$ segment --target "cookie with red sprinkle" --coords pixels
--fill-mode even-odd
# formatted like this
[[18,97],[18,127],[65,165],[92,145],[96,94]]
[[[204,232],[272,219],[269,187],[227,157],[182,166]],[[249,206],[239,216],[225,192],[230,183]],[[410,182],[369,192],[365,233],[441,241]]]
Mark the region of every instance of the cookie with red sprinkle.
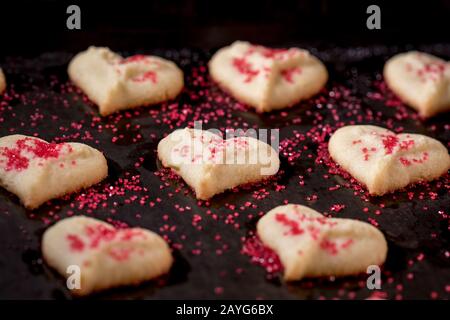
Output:
[[68,73],[71,81],[81,89],[93,101],[97,104],[101,115],[105,116],[118,111],[136,107],[157,104],[175,98],[180,92],[184,86],[183,73],[173,62],[156,56],[136,55],[124,58],[105,47],[90,47],[89,49],[76,55],[69,64]]
[[67,269],[70,265],[79,267],[80,275],[79,287],[70,288],[74,295],[87,295],[94,292],[118,286],[133,285],[158,277],[168,272],[173,262],[171,251],[165,240],[155,233],[141,228],[117,228],[105,222],[91,218],[78,216],[64,219],[52,226],[43,234],[42,247],[43,256],[47,264],[55,269],[64,276],[68,276]]
[[329,218],[308,207],[295,204],[289,204],[274,208],[268,212],[257,222],[257,234],[263,244],[277,253],[284,269],[284,279],[288,281],[294,281],[310,277],[335,276],[347,276],[366,272],[367,267],[371,265],[381,266],[386,259],[387,251],[387,243],[382,233],[375,227],[367,223],[351,219]]
[[396,55],[387,61],[384,68],[384,77],[387,84],[392,91],[406,103],[416,110],[424,117],[431,117],[439,113],[445,112],[450,110],[450,63],[432,55],[422,52],[412,51]]
[[0,186],[17,195],[26,208],[33,209],[38,207],[47,201],[91,186],[103,180],[107,175],[108,169],[106,159],[101,152],[87,145],[79,143],[50,143],[38,138],[21,135],[11,135],[0,138]]
[[186,181],[186,183],[194,189],[197,199],[206,200],[229,189],[242,185],[260,181],[276,174],[279,170],[280,162],[277,151],[264,142],[252,137],[239,137],[224,139],[218,134],[203,130],[186,128],[174,131],[158,143],[158,156],[164,166],[171,168]]
[[450,167],[450,158],[447,148],[440,142],[432,138],[423,135],[410,133],[396,134],[390,130],[375,126],[367,125],[354,125],[343,127],[335,131],[328,144],[328,150],[333,160],[360,182],[365,185],[371,195],[382,195],[405,187],[410,184],[422,181],[430,181],[438,178],[447,172]]
[[265,112],[288,107],[298,102],[309,98],[319,92],[327,82],[328,74],[326,69],[322,62],[307,51],[299,48],[279,49],[273,49],[236,40],[232,45],[220,49],[212,58],[209,63],[209,72],[214,81],[238,100],[253,107],[258,111]]

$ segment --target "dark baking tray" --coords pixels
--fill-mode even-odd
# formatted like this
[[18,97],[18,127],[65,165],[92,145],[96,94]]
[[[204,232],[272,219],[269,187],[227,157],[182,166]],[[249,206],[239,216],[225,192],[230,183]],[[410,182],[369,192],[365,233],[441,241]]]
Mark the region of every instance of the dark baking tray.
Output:
[[[309,280],[285,284],[278,273],[268,277],[265,269],[252,263],[247,255],[241,253],[244,241],[253,231],[259,214],[285,202],[304,204],[335,216],[376,221],[388,240],[389,254],[383,270],[381,296],[390,299],[415,299],[446,298],[450,297],[449,208],[449,190],[448,175],[430,184],[414,186],[404,191],[378,198],[366,197],[355,185],[339,175],[329,174],[327,165],[317,160],[318,140],[307,134],[346,123],[369,123],[429,135],[450,146],[449,114],[424,121],[417,118],[414,111],[402,105],[390,106],[391,92],[380,89],[381,71],[386,58],[413,46],[391,47],[380,46],[341,48],[323,46],[319,48],[309,48],[325,62],[330,72],[330,79],[325,90],[315,98],[283,111],[261,115],[237,103],[208,79],[206,68],[210,53],[191,49],[138,51],[156,54],[174,60],[185,72],[186,88],[175,101],[100,118],[94,105],[68,82],[66,69],[72,53],[46,53],[34,58],[2,57],[0,61],[8,80],[9,90],[0,100],[0,137],[12,133],[33,134],[50,141],[81,141],[104,151],[109,163],[109,177],[102,183],[82,193],[51,201],[34,212],[24,209],[15,196],[0,189],[0,298],[39,299],[71,299],[63,278],[44,264],[40,251],[40,239],[45,229],[56,220],[72,214],[84,214],[105,220],[110,219],[148,228],[166,235],[172,244],[176,261],[169,275],[161,279],[134,287],[115,289],[91,296],[95,299],[243,298],[286,299],[316,299],[320,298],[363,299],[374,294],[364,286],[366,276]],[[176,128],[190,125],[193,118],[208,119],[205,128],[230,128],[234,127],[279,128],[284,147],[293,146],[295,153],[306,146],[299,158],[289,159],[288,152],[281,153],[281,172],[276,178],[263,184],[242,188],[216,196],[208,203],[199,203],[181,181],[171,178],[158,162],[155,149],[159,140]],[[436,44],[413,47],[450,59],[450,44]],[[105,197],[105,207],[95,205],[94,197]],[[237,228],[225,218],[236,212]],[[344,204],[346,208],[337,212],[330,209],[335,204]],[[122,182],[132,176],[139,176],[139,182]],[[109,185],[117,186],[115,194],[107,194]],[[255,192],[268,195],[255,201]],[[334,192],[328,189],[337,184],[343,186]],[[295,137],[305,135],[304,140]]]

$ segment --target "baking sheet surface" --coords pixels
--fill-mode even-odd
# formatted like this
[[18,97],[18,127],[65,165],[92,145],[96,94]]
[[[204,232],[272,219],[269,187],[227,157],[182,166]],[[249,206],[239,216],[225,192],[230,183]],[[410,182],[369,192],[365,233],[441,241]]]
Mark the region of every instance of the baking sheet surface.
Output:
[[[90,297],[96,299],[143,298],[147,299],[188,298],[261,298],[270,299],[367,298],[375,294],[365,287],[366,275],[338,279],[328,278],[284,284],[277,273],[268,275],[264,268],[251,262],[251,258],[241,252],[252,233],[259,215],[286,202],[303,204],[336,217],[348,217],[374,223],[384,232],[389,244],[389,252],[382,278],[382,289],[374,295],[391,299],[450,298],[449,176],[380,198],[369,198],[358,185],[336,173],[328,161],[324,149],[330,133],[340,126],[353,123],[375,124],[401,131],[425,134],[438,139],[448,147],[450,139],[449,114],[425,121],[419,119],[413,111],[399,102],[385,87],[380,74],[385,60],[393,54],[411,48],[387,47],[364,48],[309,48],[326,63],[330,73],[330,79],[325,89],[317,96],[292,108],[262,115],[238,103],[209,80],[206,66],[210,53],[193,50],[159,50],[138,52],[156,54],[174,60],[184,70],[186,87],[176,100],[160,105],[132,110],[100,118],[94,105],[68,81],[66,70],[71,53],[46,53],[34,58],[6,57],[0,59],[9,84],[6,94],[0,97],[0,136],[17,133],[38,136],[49,141],[76,141],[86,143],[103,151],[109,161],[109,177],[102,183],[77,194],[54,200],[34,211],[24,210],[16,197],[0,188],[0,298],[43,299],[56,298],[71,299],[63,278],[43,263],[40,251],[40,236],[49,225],[66,216],[82,214],[113,222],[148,228],[166,236],[170,240],[176,260],[169,276],[136,287],[115,289]],[[203,120],[203,128],[280,128],[281,171],[275,178],[257,185],[240,188],[217,196],[208,202],[198,202],[184,183],[162,168],[156,157],[156,147],[159,140],[175,129],[193,125],[193,120]],[[450,59],[450,45],[433,45],[419,48]]]

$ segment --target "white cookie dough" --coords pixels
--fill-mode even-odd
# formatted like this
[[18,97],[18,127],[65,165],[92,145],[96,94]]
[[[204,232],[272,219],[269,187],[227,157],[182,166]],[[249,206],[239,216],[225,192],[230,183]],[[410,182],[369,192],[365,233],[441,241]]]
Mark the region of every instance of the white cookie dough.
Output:
[[155,104],[175,98],[183,88],[183,72],[172,62],[159,57],[139,55],[124,58],[104,47],[89,47],[89,49],[76,55],[69,64],[68,72],[71,80],[85,92],[87,96],[99,106],[100,115],[104,116],[122,110],[140,106]]
[[378,229],[367,223],[350,219],[328,218],[317,212],[305,206],[292,204],[275,207],[264,215],[257,223],[257,234],[263,244],[277,253],[284,268],[284,280],[291,281],[299,280],[306,277],[339,276],[351,275],[366,272],[367,266],[374,265],[380,266],[384,263],[387,253],[387,244],[383,235]]
[[38,138],[21,135],[11,135],[0,138],[0,186],[15,194],[27,208],[34,209],[49,200],[90,186],[101,181],[107,176],[107,161],[101,152],[87,145],[79,143],[64,143],[58,144],[50,143]]
[[450,167],[450,158],[446,147],[438,141],[424,135],[404,133],[398,134],[380,127],[368,125],[356,125],[340,128],[331,136],[328,147],[331,156],[339,165],[356,179],[367,187],[371,195],[380,195],[400,189],[410,184],[423,180],[429,181],[437,178],[447,172]]
[[6,82],[4,74],[1,68],[0,69],[0,93],[1,95],[6,88]]
[[396,55],[387,61],[384,68],[384,77],[387,84],[392,91],[406,103],[418,111],[424,117],[431,117],[438,113],[450,110],[450,63],[429,54],[415,51],[408,52]]
[[44,233],[42,241],[42,248],[43,256],[48,265],[57,270],[62,276],[69,277],[67,270],[69,266],[78,266],[80,271],[80,279],[79,288],[71,288],[74,295],[86,295],[93,292],[124,285],[134,285],[160,276],[168,272],[172,264],[173,260],[169,246],[159,235],[148,230],[139,228],[117,229],[111,225],[96,219],[78,216],[65,219],[58,222]]
[[260,181],[278,172],[280,161],[277,152],[269,145],[253,137],[238,137],[224,140],[217,134],[201,130],[185,128],[173,132],[158,143],[158,156],[164,166],[172,168],[176,172],[193,188],[198,199],[206,200],[217,194],[240,185]]
[[209,63],[209,69],[211,76],[220,86],[233,95],[236,99],[253,107],[258,111],[263,112],[289,107],[302,100],[307,99],[319,92],[327,82],[328,74],[326,69],[322,62],[305,50],[297,48],[283,49],[273,49],[251,44],[247,42],[237,41],[230,46],[222,48],[214,55]]

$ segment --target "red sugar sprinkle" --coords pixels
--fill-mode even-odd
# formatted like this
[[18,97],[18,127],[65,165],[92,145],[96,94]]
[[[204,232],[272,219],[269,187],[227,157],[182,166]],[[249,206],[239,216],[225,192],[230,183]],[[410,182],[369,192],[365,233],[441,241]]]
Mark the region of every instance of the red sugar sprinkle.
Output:
[[400,142],[399,146],[401,150],[407,150],[414,146],[415,143],[414,140],[405,140]]
[[398,142],[398,137],[394,135],[384,135],[382,141],[387,155],[388,154],[392,154],[395,147],[397,146]]
[[[92,249],[97,248],[101,242],[109,242],[117,238],[120,241],[128,241],[132,240],[135,236],[145,236],[140,230],[128,229],[117,229],[113,227],[105,226],[101,224],[92,225],[86,226],[85,233],[89,239],[88,247]],[[81,251],[85,249],[85,244],[77,235],[69,234],[67,237],[71,250],[77,251]],[[128,256],[129,252],[126,252],[118,248],[119,251],[110,252],[112,256],[118,260],[122,260]]]
[[343,204],[334,204],[330,209],[331,211],[338,212],[342,211],[346,206]]
[[[63,147],[67,146],[68,152],[72,151],[71,145],[50,143],[36,139],[27,137],[16,141],[14,148],[4,147],[0,148],[0,155],[6,157],[7,160],[5,168],[6,171],[16,170],[21,171],[28,168],[30,159],[22,153],[31,153],[33,157],[45,160],[51,158],[58,158]],[[1,160],[0,164],[4,162]]]
[[271,48],[260,46],[255,46],[261,50],[261,53],[264,57],[269,58],[278,58],[281,56],[290,51],[288,49],[278,48]]
[[132,78],[132,81],[137,82],[141,82],[150,81],[154,83],[157,83],[157,75],[155,71],[148,71],[143,74]]
[[427,159],[428,161],[428,153],[426,152],[424,152],[422,156],[423,157],[418,159],[416,158],[408,159],[404,157],[400,157],[399,160],[404,166],[410,166],[413,164],[419,164],[424,163]]
[[292,83],[293,83],[293,79],[295,74],[299,74],[301,73],[301,69],[298,67],[293,67],[295,68],[286,69],[281,71],[281,74],[282,76],[287,82]]
[[128,259],[131,254],[134,250],[133,248],[123,248],[117,247],[119,248],[113,248],[109,249],[108,254],[109,256],[118,261],[124,261]]
[[103,241],[107,242],[114,239],[116,235],[116,231],[114,228],[110,228],[100,224],[93,226],[87,226],[85,231],[86,233],[89,237],[91,242],[90,243],[90,248],[96,248],[102,240]]
[[251,261],[256,264],[262,266],[270,276],[283,270],[283,266],[282,265],[277,254],[272,250],[264,246],[260,239],[256,236],[250,236],[249,238],[245,239],[245,241],[242,249],[242,253],[247,255],[251,257]]
[[407,159],[403,157],[400,157],[399,160],[404,166],[410,166],[412,164],[411,161],[410,161]]
[[290,229],[286,234],[298,235],[304,233],[304,230],[302,229],[297,221],[289,219],[284,213],[277,213],[275,217],[276,221],[284,225],[289,227]]
[[220,295],[223,294],[224,290],[223,287],[216,287],[214,290],[214,292],[216,295]]
[[71,250],[76,251],[82,251],[84,248],[84,242],[76,235],[71,234],[67,235],[67,240],[69,241]]
[[135,55],[122,59],[120,62],[120,64],[124,64],[136,62],[148,61],[149,59],[148,57],[144,55],[138,54],[139,55]]
[[330,254],[332,255],[336,255],[338,252],[338,250],[335,242],[333,242],[327,239],[323,239],[320,244],[320,248],[326,251]]
[[233,61],[233,65],[240,73],[246,75],[245,82],[251,82],[255,76],[256,77],[259,73],[259,71],[257,70],[252,69],[252,65],[248,62],[247,62],[245,58],[234,58]]
[[343,243],[341,244],[341,248],[345,248],[343,249],[348,248],[352,243],[353,245],[353,239],[349,239],[347,240]]
[[366,299],[371,300],[378,300],[387,299],[388,295],[386,292],[379,291],[375,291]]
[[[21,171],[28,168],[29,163],[29,159],[21,155],[21,150],[16,149],[12,149],[5,147],[6,148],[1,148],[0,152],[0,156],[1,155],[7,158],[7,162],[6,165],[5,170],[8,171],[14,170]],[[1,160],[0,163],[1,164],[5,161]]]

